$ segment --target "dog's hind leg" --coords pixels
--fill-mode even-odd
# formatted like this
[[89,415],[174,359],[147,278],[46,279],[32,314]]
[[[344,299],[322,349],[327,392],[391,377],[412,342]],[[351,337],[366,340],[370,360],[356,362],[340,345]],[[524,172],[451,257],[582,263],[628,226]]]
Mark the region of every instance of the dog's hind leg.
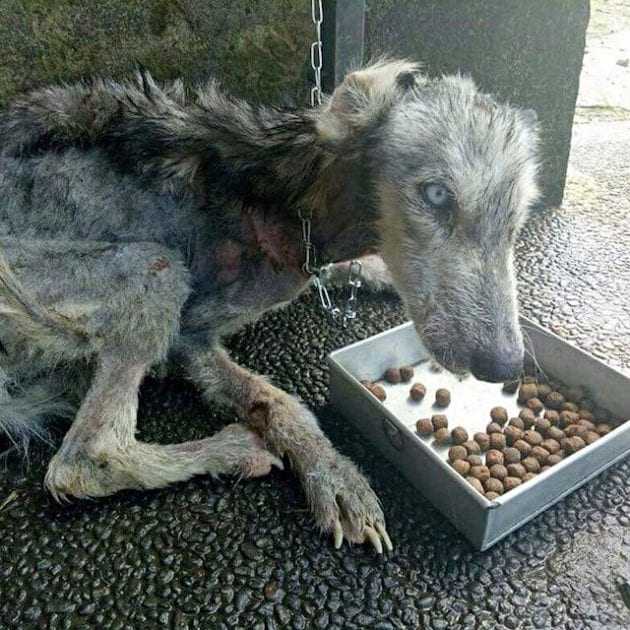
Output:
[[234,406],[245,421],[262,435],[269,447],[280,457],[287,456],[301,482],[310,508],[320,529],[334,536],[335,546],[340,547],[344,538],[355,543],[370,542],[380,552],[384,546],[391,549],[391,543],[385,528],[384,516],[378,499],[365,478],[351,461],[337,452],[319,427],[313,414],[294,398],[270,384],[263,378],[248,371],[231,361],[222,349],[205,352],[191,350],[189,367],[192,377],[201,386],[207,398],[217,397]]
[[[148,368],[165,357],[173,338],[177,335],[181,310],[189,293],[188,274],[178,254],[153,243],[123,244],[2,239],[1,243],[9,265],[4,271],[6,299],[15,294],[15,306],[0,318],[10,354],[28,342],[33,347],[34,360],[55,362],[64,361],[78,362],[95,356],[96,367],[88,391],[59,451],[50,462],[45,484],[54,496],[104,496],[125,488],[156,488],[200,474],[234,473],[251,476],[266,474],[279,460],[266,451],[260,438],[244,426],[232,425],[205,440],[173,445],[145,444],[135,439],[139,386]],[[54,343],[54,334],[68,321],[83,343],[70,347]],[[37,325],[28,326],[31,313],[38,315]],[[15,370],[28,370],[29,363],[26,359]]]
[[242,425],[234,424],[228,426],[210,438],[178,444],[166,445],[143,443],[135,439],[136,418],[138,403],[138,389],[149,364],[129,361],[120,356],[104,354],[99,359],[90,389],[59,451],[50,463],[44,483],[55,498],[107,496],[123,489],[142,489],[163,487],[173,482],[186,480],[197,474],[239,474],[250,477],[267,474],[273,464],[281,466],[281,462],[264,448],[263,441],[254,433]]

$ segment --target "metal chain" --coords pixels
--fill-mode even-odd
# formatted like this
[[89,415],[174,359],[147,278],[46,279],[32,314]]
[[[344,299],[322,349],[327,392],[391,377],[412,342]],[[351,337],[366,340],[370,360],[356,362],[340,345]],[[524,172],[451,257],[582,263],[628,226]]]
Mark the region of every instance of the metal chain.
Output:
[[315,26],[316,35],[316,39],[311,45],[311,64],[314,74],[315,84],[310,93],[310,101],[311,107],[319,106],[322,102],[321,77],[321,72],[323,63],[322,54],[322,44],[321,31],[323,20],[323,15],[322,0],[312,0],[312,19]]
[[[312,215],[312,209],[303,209],[299,213],[302,229],[302,238],[304,249],[304,262],[302,267],[304,272],[311,276],[314,285],[317,290],[322,308],[331,315],[333,319],[342,318],[343,325],[357,317],[356,305],[356,298],[357,292],[361,285],[361,263],[356,260],[351,261],[348,276],[349,296],[346,301],[343,312],[333,303],[326,285],[328,273],[317,266],[316,251],[311,239]],[[310,91],[310,103],[311,107],[321,106],[322,102],[321,74],[323,62],[321,29],[322,31],[323,13],[322,0],[311,0],[312,19],[315,26],[316,39],[311,45],[310,60],[314,75],[315,84]]]

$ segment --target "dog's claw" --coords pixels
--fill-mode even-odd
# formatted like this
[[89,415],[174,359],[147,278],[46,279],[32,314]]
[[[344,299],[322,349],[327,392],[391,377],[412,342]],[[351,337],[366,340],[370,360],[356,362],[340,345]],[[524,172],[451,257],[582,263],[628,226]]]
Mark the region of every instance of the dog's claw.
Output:
[[344,534],[343,533],[343,529],[341,524],[339,520],[336,520],[334,527],[334,545],[335,549],[341,548],[343,541]]
[[383,550],[381,540],[379,536],[375,530],[371,526],[366,526],[364,530],[364,534],[371,543],[375,549],[378,554],[382,554]]
[[375,527],[377,531],[383,540],[383,541],[388,552],[393,550],[393,545],[384,525],[379,524],[381,523],[376,523]]

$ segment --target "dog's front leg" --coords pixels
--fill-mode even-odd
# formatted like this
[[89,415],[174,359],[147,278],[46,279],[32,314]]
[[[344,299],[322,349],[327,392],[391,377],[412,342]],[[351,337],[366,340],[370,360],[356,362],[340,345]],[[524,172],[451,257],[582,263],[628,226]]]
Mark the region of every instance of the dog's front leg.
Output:
[[[364,287],[369,290],[377,292],[396,292],[391,275],[383,260],[379,255],[371,254],[362,257],[358,259],[361,264],[361,279]],[[329,269],[329,273],[328,280],[331,285],[340,288],[345,288],[347,285],[351,261],[335,262]]]
[[221,348],[206,353],[194,352],[189,365],[193,379],[201,386],[208,399],[220,398],[235,407],[244,420],[259,432],[270,449],[280,457],[287,457],[302,483],[309,506],[321,531],[333,533],[335,546],[340,547],[344,537],[349,541],[358,543],[369,542],[381,553],[383,544],[388,549],[392,549],[379,501],[365,478],[351,461],[337,452],[319,427],[313,414],[294,398],[270,384],[263,378],[250,372],[234,363]]

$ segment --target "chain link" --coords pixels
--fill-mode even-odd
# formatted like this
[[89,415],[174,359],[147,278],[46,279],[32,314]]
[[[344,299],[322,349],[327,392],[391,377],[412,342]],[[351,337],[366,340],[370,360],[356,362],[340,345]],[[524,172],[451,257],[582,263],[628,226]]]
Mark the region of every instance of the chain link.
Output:
[[[311,239],[312,217],[312,209],[299,210],[299,217],[301,222],[304,253],[303,271],[310,276],[317,291],[322,308],[335,319],[342,317],[343,326],[357,317],[356,307],[358,290],[361,286],[361,263],[356,260],[351,261],[348,274],[349,295],[344,306],[343,312],[333,303],[326,285],[330,269],[322,269],[317,266],[316,251]],[[310,57],[311,64],[314,74],[314,85],[310,92],[310,103],[311,107],[321,106],[322,100],[321,73],[323,64],[322,32],[323,14],[322,0],[311,0],[312,19],[315,26],[316,40],[311,44]]]
[[314,74],[315,84],[310,93],[310,101],[311,107],[315,107],[321,105],[322,101],[321,76],[321,72],[323,63],[322,46],[322,39],[321,32],[323,20],[323,15],[322,0],[312,0],[312,19],[315,26],[316,35],[316,39],[311,45],[311,64]]

